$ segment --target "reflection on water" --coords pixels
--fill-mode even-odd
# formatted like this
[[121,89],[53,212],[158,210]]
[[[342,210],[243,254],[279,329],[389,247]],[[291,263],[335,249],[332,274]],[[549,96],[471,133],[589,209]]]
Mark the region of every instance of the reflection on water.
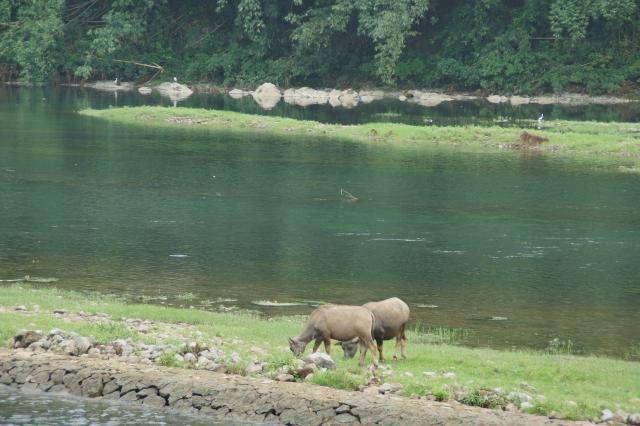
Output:
[[[640,289],[638,283],[640,184],[637,175],[592,173],[577,163],[540,156],[494,155],[460,155],[393,150],[329,141],[272,139],[245,140],[233,135],[192,132],[188,134],[113,125],[74,114],[72,110],[88,104],[106,106],[106,102],[71,91],[4,90],[0,108],[0,280],[29,276],[60,278],[55,286],[127,294],[157,303],[177,303],[216,309],[220,298],[238,300],[230,304],[274,314],[309,313],[313,304],[262,306],[253,301],[297,302],[301,300],[360,303],[396,295],[410,303],[414,322],[429,326],[460,327],[470,330],[467,344],[544,348],[552,338],[570,339],[585,351],[621,356],[632,344],[640,342]],[[359,199],[350,203],[339,195],[342,187]]]
[[178,424],[186,426],[191,425],[240,424],[241,423],[230,423],[227,419],[217,422],[211,418],[204,420],[155,409],[151,409],[96,400],[88,400],[60,394],[55,395],[39,392],[28,393],[0,385],[0,424],[7,425],[45,425],[56,426],[79,425],[173,425]]

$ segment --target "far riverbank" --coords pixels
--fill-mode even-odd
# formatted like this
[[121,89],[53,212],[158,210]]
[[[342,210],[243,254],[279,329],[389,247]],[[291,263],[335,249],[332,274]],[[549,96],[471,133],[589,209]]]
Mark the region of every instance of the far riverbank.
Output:
[[355,125],[336,125],[278,117],[258,116],[228,111],[182,108],[148,107],[123,107],[100,110],[87,109],[80,111],[81,114],[121,123],[153,127],[178,129],[185,131],[196,129],[250,135],[255,138],[263,135],[294,138],[334,139],[392,148],[430,150],[446,150],[471,153],[496,152],[550,155],[574,159],[587,162],[595,168],[635,173],[640,172],[640,146],[637,142],[640,129],[635,123],[614,123],[559,121],[531,121],[530,128],[506,128],[497,126],[414,126],[392,123],[374,123]]

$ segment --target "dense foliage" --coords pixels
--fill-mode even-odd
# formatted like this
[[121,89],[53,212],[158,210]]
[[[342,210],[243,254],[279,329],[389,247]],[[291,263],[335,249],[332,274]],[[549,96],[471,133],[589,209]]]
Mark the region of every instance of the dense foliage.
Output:
[[250,85],[268,80],[284,86],[295,85],[335,86],[356,85],[395,85],[528,93],[545,91],[578,90],[593,93],[614,93],[636,89],[640,79],[640,0],[301,0],[0,0],[0,78],[36,81],[111,78],[146,80],[159,70],[139,64],[159,64],[166,72],[179,74],[181,80],[214,82],[229,85]]

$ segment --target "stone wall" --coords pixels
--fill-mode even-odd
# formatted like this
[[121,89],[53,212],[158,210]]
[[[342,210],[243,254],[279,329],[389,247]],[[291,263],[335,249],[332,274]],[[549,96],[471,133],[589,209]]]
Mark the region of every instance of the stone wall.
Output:
[[309,425],[332,424],[419,424],[423,425],[448,424],[518,425],[565,424],[569,422],[528,415],[384,395],[371,396],[358,392],[348,392],[302,383],[283,383],[261,378],[250,378],[205,371],[162,367],[154,365],[143,366],[83,357],[70,357],[58,354],[0,350],[0,383],[17,388],[50,392],[65,392],[84,397],[116,400],[153,407],[160,410],[175,409],[205,416],[209,414],[219,418],[223,416],[229,420],[265,422],[272,424]]

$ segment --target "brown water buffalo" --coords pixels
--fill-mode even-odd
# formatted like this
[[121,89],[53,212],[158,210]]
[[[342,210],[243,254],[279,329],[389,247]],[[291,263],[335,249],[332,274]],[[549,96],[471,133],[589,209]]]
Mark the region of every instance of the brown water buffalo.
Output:
[[324,343],[326,353],[330,355],[331,345],[331,339],[342,341],[347,341],[358,337],[361,353],[358,363],[363,364],[367,349],[372,351],[374,365],[378,365],[377,349],[372,337],[372,333],[374,322],[374,316],[370,310],[361,306],[339,305],[320,306],[311,313],[301,333],[297,336],[289,339],[289,346],[294,355],[299,356],[303,353],[309,341],[315,340],[313,352],[317,350],[321,343]]
[[[401,357],[406,359],[406,354],[405,349],[407,340],[405,334],[405,327],[409,319],[410,311],[407,304],[397,297],[393,297],[382,301],[372,302],[366,303],[363,307],[369,309],[375,317],[373,333],[373,337],[376,341],[378,349],[380,362],[384,362],[383,349],[383,341],[396,338],[396,344],[393,358],[397,359],[398,348],[400,348]],[[343,341],[339,344],[342,346],[345,358],[352,358],[357,350],[357,342],[351,341]]]

